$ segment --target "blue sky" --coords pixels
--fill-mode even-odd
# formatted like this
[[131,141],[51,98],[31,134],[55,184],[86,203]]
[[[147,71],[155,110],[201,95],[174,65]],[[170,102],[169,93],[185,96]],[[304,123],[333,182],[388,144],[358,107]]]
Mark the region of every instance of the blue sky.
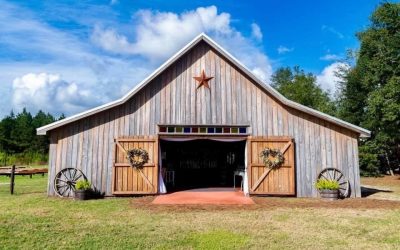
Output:
[[299,66],[317,76],[318,83],[325,89],[334,92],[336,79],[334,72],[349,49],[357,49],[359,45],[354,33],[367,27],[370,15],[380,1],[366,0],[343,1],[157,1],[145,0],[125,1],[121,0],[105,1],[0,1],[0,85],[0,118],[9,113],[11,109],[18,111],[26,106],[30,111],[35,112],[40,109],[56,114],[64,113],[70,115],[113,100],[120,97],[149,74],[170,56],[200,32],[205,32],[238,58],[256,74],[267,82],[273,71],[282,66]]

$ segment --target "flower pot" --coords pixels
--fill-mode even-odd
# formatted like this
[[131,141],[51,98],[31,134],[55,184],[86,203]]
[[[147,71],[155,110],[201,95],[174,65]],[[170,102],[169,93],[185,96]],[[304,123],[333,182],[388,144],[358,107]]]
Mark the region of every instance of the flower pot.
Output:
[[339,197],[339,190],[320,190],[321,199],[322,198],[328,200],[337,200]]
[[88,200],[90,195],[90,190],[75,190],[75,199],[78,200]]

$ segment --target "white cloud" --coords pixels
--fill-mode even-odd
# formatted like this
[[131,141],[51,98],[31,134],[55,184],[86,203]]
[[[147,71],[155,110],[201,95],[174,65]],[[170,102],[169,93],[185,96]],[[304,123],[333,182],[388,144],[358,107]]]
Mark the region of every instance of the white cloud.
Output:
[[[126,89],[130,89],[144,78],[156,65],[149,63],[145,63],[141,60],[136,58],[123,58],[105,55],[93,50],[93,46],[73,33],[65,32],[50,26],[25,9],[9,3],[4,3],[0,1],[2,5],[0,12],[0,53],[3,53],[0,65],[0,93],[4,95],[0,99],[0,118],[12,110],[19,111],[22,104],[26,105],[27,109],[34,112],[38,109],[42,109],[46,111],[53,111],[57,116],[60,112],[70,115],[109,101],[119,98],[126,93]],[[102,94],[99,98],[89,99],[79,94],[68,105],[58,105],[60,108],[54,108],[50,98],[44,98],[42,102],[30,97],[33,93],[26,81],[31,82],[33,78],[31,74],[39,76],[42,71],[47,75],[60,75],[64,77],[56,84],[74,83],[78,93],[90,91],[95,97],[97,92]],[[14,60],[12,56],[7,57],[8,53],[20,53],[22,60]],[[27,94],[25,100],[20,96]],[[47,82],[53,82],[50,77]],[[37,78],[36,82],[43,78]]]
[[272,74],[272,65],[268,58],[258,47],[254,46],[252,42],[248,39],[244,37],[238,32],[234,32],[228,36],[221,35],[213,37],[221,46],[231,53],[242,63],[248,68],[258,77],[265,82],[269,84],[270,77]]
[[117,0],[111,0],[110,3],[110,5],[114,5],[119,3],[119,1]]
[[33,14],[9,3],[0,2],[2,8],[0,8],[0,45],[9,52],[17,51],[26,57],[45,58],[49,60],[73,60],[82,61],[82,59],[89,59],[91,56],[90,48],[87,44],[83,43],[73,35],[60,31],[52,27],[46,23],[32,16]]
[[337,61],[342,59],[342,57],[338,55],[334,54],[327,54],[325,55],[321,57],[320,56],[320,60],[329,61]]
[[263,35],[260,28],[256,23],[252,23],[251,25],[252,31],[252,35],[256,40],[261,41],[263,37]]
[[83,108],[94,103],[101,104],[101,96],[95,94],[89,89],[79,88],[77,83],[73,82],[68,82],[61,79],[60,75],[43,73],[38,74],[30,73],[20,77],[15,78],[13,82],[13,90],[12,101],[15,108],[18,110],[28,106],[30,111],[37,111],[40,109],[45,109],[45,111],[58,114],[63,112],[66,110],[74,112],[80,111]]
[[128,54],[144,56],[152,60],[163,60],[170,56],[186,43],[202,32],[228,34],[232,32],[230,24],[230,16],[227,12],[218,14],[217,9],[214,5],[209,7],[200,7],[196,9],[178,14],[170,12],[155,12],[148,10],[140,10],[133,15],[136,24],[133,28],[135,35],[134,41],[129,42],[127,37],[117,33],[113,28],[103,29],[98,27],[93,31],[92,40],[104,50],[115,53]]
[[[268,58],[256,44],[253,36],[245,37],[231,25],[230,13],[218,13],[217,8],[213,6],[177,13],[142,10],[134,14],[132,23],[119,23],[112,19],[96,18],[92,15],[85,15],[81,21],[75,11],[74,18],[84,28],[82,33],[61,30],[52,26],[27,9],[0,0],[2,7],[0,11],[0,52],[19,54],[22,60],[15,61],[13,56],[3,57],[0,63],[0,92],[5,95],[0,100],[0,117],[13,110],[18,111],[25,105],[29,111],[35,112],[40,109],[58,114],[63,113],[70,115],[120,97],[142,80],[164,60],[201,32],[206,32],[262,79],[268,80],[272,72],[271,64]],[[87,41],[86,32],[89,28],[94,31],[89,38],[104,50],[99,50]],[[110,8],[104,10],[107,14]],[[63,13],[69,13],[67,8]]]
[[323,69],[321,73],[317,76],[317,82],[324,90],[328,91],[332,94],[334,94],[337,89],[337,85],[340,80],[340,78],[335,74],[342,68],[349,68],[349,65],[344,63],[339,62],[335,62],[335,63],[329,65]]
[[[117,54],[138,55],[148,59],[153,62],[161,62],[177,51],[201,32],[205,32],[233,54],[263,80],[268,81],[272,71],[271,63],[268,58],[254,43],[262,35],[261,31],[257,34],[258,38],[254,41],[254,35],[249,38],[245,37],[231,25],[231,17],[229,13],[218,13],[217,7],[213,6],[207,7],[200,7],[194,10],[187,11],[179,14],[170,12],[164,12],[145,10],[140,10],[133,15],[136,24],[133,28],[133,35],[131,40],[125,35],[120,34],[113,28],[102,28],[98,26],[95,28],[91,38],[94,43],[106,51]],[[253,24],[252,28],[257,30]]]
[[[15,63],[6,65],[0,63],[0,72],[6,72],[0,75],[0,83],[12,83],[9,89],[6,84],[0,85],[1,93],[5,93],[4,98],[0,99],[0,114],[5,114],[9,113],[11,109],[18,112],[25,106],[30,111],[35,112],[40,109],[53,112],[56,115],[63,113],[70,115],[119,98],[124,95],[136,84],[149,74],[149,69],[141,66],[135,62],[131,64],[123,62],[110,60],[95,60],[85,65],[67,65],[33,64]],[[62,86],[56,89],[60,91],[65,88],[65,83],[74,84],[77,88],[79,94],[81,91],[97,98],[88,98],[83,95],[78,95],[74,96],[69,105],[61,105],[53,102],[51,98],[46,98],[46,96],[52,96],[55,90],[53,88],[40,90],[43,96],[35,94],[35,89],[39,86],[43,86],[37,82],[44,81],[47,79],[49,86]],[[53,78],[46,76],[58,76],[59,81],[52,81]],[[21,96],[26,94],[25,101]]]
[[333,34],[339,38],[339,39],[343,39],[345,37],[342,33],[338,31],[334,28],[326,25],[322,25],[321,30],[324,31],[329,32]]
[[134,44],[129,43],[128,39],[124,36],[123,35],[119,35],[114,29],[103,29],[98,26],[96,26],[91,37],[94,42],[105,50],[111,52],[118,54],[139,54],[136,49]]
[[277,49],[278,53],[281,54],[285,54],[289,52],[291,52],[295,49],[293,48],[289,48],[282,45],[280,45]]

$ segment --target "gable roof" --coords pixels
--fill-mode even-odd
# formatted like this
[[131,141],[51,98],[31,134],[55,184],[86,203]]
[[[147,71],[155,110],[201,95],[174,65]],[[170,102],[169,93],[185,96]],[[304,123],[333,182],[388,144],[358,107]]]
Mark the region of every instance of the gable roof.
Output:
[[370,137],[370,131],[321,112],[289,100],[273,88],[259,79],[253,73],[234,57],[204,33],[201,33],[169,59],[145,79],[134,87],[131,91],[121,98],[106,104],[94,108],[44,126],[37,129],[37,135],[45,135],[49,131],[100,112],[122,104],[126,102],[138,92],[177,60],[188,51],[200,42],[203,41],[216,50],[242,71],[262,88],[281,102],[287,106],[335,124],[341,127],[343,127],[355,132],[359,133],[361,137]]

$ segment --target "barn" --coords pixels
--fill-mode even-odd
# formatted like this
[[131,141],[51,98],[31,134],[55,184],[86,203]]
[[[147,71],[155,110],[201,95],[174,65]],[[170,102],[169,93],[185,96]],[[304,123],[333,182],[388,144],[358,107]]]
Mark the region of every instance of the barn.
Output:
[[[318,197],[314,184],[322,169],[335,168],[341,171],[349,184],[351,197],[360,197],[360,178],[358,160],[358,138],[371,136],[369,131],[331,116],[301,105],[287,99],[267,84],[258,79],[252,72],[205,34],[200,34],[129,92],[120,99],[53,123],[37,129],[38,136],[48,134],[50,138],[48,196],[56,195],[58,177],[68,175],[74,178],[83,174],[96,189],[108,196],[155,194],[200,187],[228,187],[241,184],[245,195],[275,195],[305,197]],[[279,168],[267,168],[260,154],[265,148],[280,153],[283,157]],[[126,155],[134,149],[141,149],[147,153],[149,160],[140,168],[133,168]],[[65,173],[66,168],[73,170]]]

